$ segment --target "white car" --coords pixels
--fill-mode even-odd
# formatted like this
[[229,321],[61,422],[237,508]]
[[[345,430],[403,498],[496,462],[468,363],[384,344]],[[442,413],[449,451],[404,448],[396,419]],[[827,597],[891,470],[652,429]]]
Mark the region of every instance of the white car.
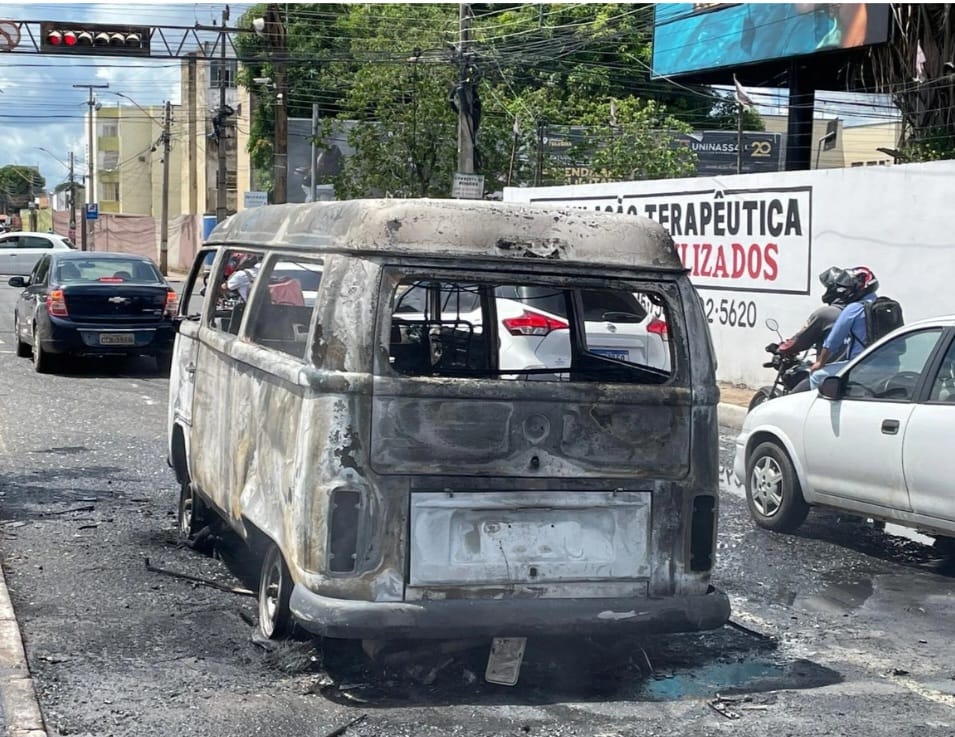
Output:
[[[511,285],[498,287],[495,291],[499,345],[498,368],[502,371],[521,371],[547,369],[568,370],[571,364],[570,332],[564,291],[544,286]],[[671,362],[666,322],[650,313],[637,296],[617,290],[580,290],[584,321],[584,333],[588,352],[669,373]],[[483,330],[481,299],[477,292],[456,292],[442,296],[442,320],[452,319],[478,334]],[[395,321],[421,322],[425,313],[426,289],[422,286],[413,286],[400,296],[395,311]]]
[[955,534],[955,495],[953,489],[952,439],[955,435],[955,315],[922,321],[901,327],[860,354],[836,375],[825,379],[818,390],[785,395],[755,407],[747,416],[736,442],[734,474],[744,484],[750,513],[759,526],[781,532],[792,532],[804,521],[811,505],[825,506],[910,527],[936,536],[936,543],[951,548]]
[[69,239],[54,233],[47,233],[18,231],[16,232],[0,233],[0,274],[9,275],[29,275],[40,258],[54,250],[73,250],[75,247]]

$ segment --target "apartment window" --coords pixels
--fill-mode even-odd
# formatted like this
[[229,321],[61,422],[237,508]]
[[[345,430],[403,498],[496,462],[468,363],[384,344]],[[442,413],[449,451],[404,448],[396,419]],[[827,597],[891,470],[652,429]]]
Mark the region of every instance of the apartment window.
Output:
[[103,122],[99,124],[101,138],[102,137],[118,137],[118,126],[116,122]]
[[210,87],[220,87],[220,80],[224,77],[225,87],[235,87],[235,81],[237,69],[237,60],[227,60],[224,65],[221,61],[214,61],[210,62]]
[[103,201],[119,201],[120,198],[119,193],[119,182],[104,182],[100,184],[102,197]]
[[119,162],[119,151],[101,151],[102,159],[102,168],[111,170],[118,168]]

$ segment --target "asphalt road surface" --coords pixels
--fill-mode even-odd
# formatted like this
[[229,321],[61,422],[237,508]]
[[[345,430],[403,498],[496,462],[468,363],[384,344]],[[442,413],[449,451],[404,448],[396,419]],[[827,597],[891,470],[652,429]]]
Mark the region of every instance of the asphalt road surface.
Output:
[[[324,736],[354,721],[344,735],[589,735],[887,735],[949,736],[955,732],[955,579],[929,545],[816,511],[797,536],[772,535],[751,525],[738,488],[727,480],[722,488],[719,557],[714,583],[731,594],[734,624],[717,632],[638,641],[605,642],[569,637],[530,642],[519,684],[512,689],[483,682],[486,648],[395,650],[371,664],[358,648],[299,640],[270,649],[254,641],[255,601],[242,590],[254,585],[239,546],[225,538],[211,556],[177,545],[175,530],[176,483],[164,460],[167,382],[148,359],[121,362],[87,361],[60,375],[39,375],[14,354],[11,318],[15,290],[3,284],[0,295],[0,554],[49,735],[169,736]],[[219,583],[222,589],[147,569],[153,567]],[[733,437],[722,439],[728,461]]]

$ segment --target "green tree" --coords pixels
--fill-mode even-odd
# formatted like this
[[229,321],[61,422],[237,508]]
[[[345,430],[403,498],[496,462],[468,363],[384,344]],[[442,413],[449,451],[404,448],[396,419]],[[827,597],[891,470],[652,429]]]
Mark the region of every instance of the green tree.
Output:
[[[338,118],[356,121],[348,140],[356,152],[345,160],[342,171],[335,181],[338,197],[380,195],[403,196],[447,196],[456,164],[457,119],[447,100],[457,72],[444,45],[457,24],[457,16],[450,13],[450,6],[436,5],[365,4],[352,6],[339,20],[337,31],[350,40],[349,61],[330,64],[326,77],[346,81]],[[353,59],[379,59],[379,63],[354,64]]]
[[588,161],[593,169],[602,173],[604,178],[611,181],[666,178],[691,175],[695,172],[696,154],[688,147],[675,145],[671,133],[690,132],[690,127],[665,112],[665,107],[651,100],[644,102],[634,98],[597,104],[587,111],[581,111],[577,118],[590,130],[584,142],[576,144],[571,152],[573,158]]
[[[678,176],[688,174],[688,152],[675,145],[668,133],[696,127],[721,127],[727,122],[718,114],[721,97],[708,88],[679,86],[650,78],[651,5],[597,4],[511,5],[473,4],[472,40],[467,58],[461,58],[458,47],[458,4],[412,4],[286,5],[290,67],[289,112],[308,118],[311,101],[319,98],[326,134],[333,126],[328,117],[353,121],[348,138],[355,151],[335,181],[338,196],[447,196],[456,166],[457,115],[448,101],[462,67],[469,71],[482,106],[476,142],[478,173],[485,175],[486,188],[537,182],[541,168],[550,174],[542,181],[560,181],[558,161],[549,156],[540,139],[556,126],[585,126],[594,136],[575,147],[574,156],[595,155],[595,164],[616,179],[631,176]],[[254,114],[250,147],[254,166],[269,172],[272,153],[271,105],[259,106]],[[251,60],[242,80],[251,86],[253,77],[270,76],[269,48],[251,34],[243,34],[244,52]],[[607,125],[610,101],[616,99],[623,126],[612,134]],[[258,6],[244,15],[242,26],[263,15],[264,6]]]
[[43,193],[46,183],[45,178],[41,176],[38,170],[34,167],[15,165],[8,165],[0,168],[0,205],[5,213],[27,207],[28,203],[37,195]]

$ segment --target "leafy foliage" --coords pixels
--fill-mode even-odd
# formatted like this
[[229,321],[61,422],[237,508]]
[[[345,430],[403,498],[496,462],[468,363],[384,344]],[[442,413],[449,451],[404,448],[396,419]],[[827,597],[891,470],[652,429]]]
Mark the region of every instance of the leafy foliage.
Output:
[[[682,176],[692,172],[694,153],[674,144],[670,134],[695,128],[736,127],[736,117],[709,88],[678,86],[650,77],[652,6],[645,4],[472,4],[472,41],[465,56],[459,52],[458,4],[349,4],[295,4],[284,6],[289,52],[289,114],[309,118],[312,100],[320,100],[325,135],[335,126],[329,119],[350,120],[349,143],[355,149],[334,181],[337,196],[448,196],[457,161],[457,114],[448,99],[463,69],[467,71],[482,105],[476,141],[477,172],[484,175],[489,192],[508,184],[563,181],[568,160],[599,170],[606,179]],[[253,118],[250,151],[254,167],[269,172],[272,152],[272,107],[266,95],[261,95]],[[240,53],[251,60],[239,81],[254,87],[253,78],[272,76],[268,44],[251,34],[241,34]],[[573,125],[583,136],[570,151],[555,155],[544,142],[547,131]],[[265,6],[257,6],[243,15],[242,26],[265,14]],[[617,126],[609,126],[611,100],[617,109]]]
[[45,178],[41,176],[38,170],[32,167],[16,165],[10,165],[0,168],[0,207],[4,213],[26,207],[34,196],[43,192],[46,184]]

